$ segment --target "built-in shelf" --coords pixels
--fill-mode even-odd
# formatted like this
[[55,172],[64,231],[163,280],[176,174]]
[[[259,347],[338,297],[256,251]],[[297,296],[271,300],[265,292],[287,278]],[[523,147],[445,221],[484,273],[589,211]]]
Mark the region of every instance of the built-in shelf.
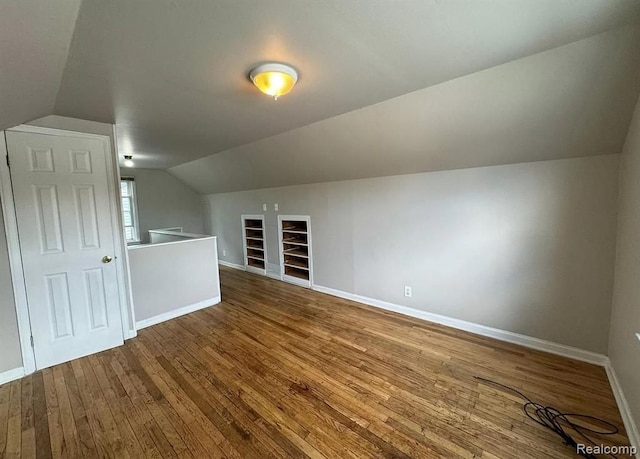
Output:
[[287,276],[291,277],[305,281],[309,281],[309,271],[298,268],[292,267],[285,265],[285,269],[284,272],[285,276]]
[[266,253],[264,219],[264,215],[243,215],[242,220],[244,249],[245,267],[247,271],[263,275],[266,275]]
[[293,240],[283,240],[284,245],[285,244],[288,244],[302,246],[307,246],[309,245],[305,242],[300,242]]
[[307,233],[300,233],[302,232],[294,233],[287,233],[283,232],[282,239],[283,242],[288,243],[307,245],[308,242]]
[[310,217],[306,216],[278,216],[279,227],[280,257],[281,274],[282,280],[306,287],[310,287],[312,275],[311,250]]
[[282,227],[281,228],[282,232],[297,232],[299,233],[308,234],[308,226],[306,220],[290,220],[286,221],[281,219],[282,223]]
[[291,249],[287,249],[283,250],[283,254],[288,255],[299,257],[308,258],[308,253],[298,248],[293,248]]
[[299,267],[297,268],[309,269],[309,262],[308,258],[299,257],[291,256],[285,253],[284,258],[284,265],[286,266]]
[[[265,270],[265,264],[263,260],[255,260],[257,259],[248,258],[247,261],[247,265],[246,267],[248,271],[256,270]],[[260,272],[257,273],[260,274]]]
[[286,267],[299,269],[307,271],[309,270],[309,268],[295,265],[289,264],[291,263],[285,263],[284,267],[285,266]]

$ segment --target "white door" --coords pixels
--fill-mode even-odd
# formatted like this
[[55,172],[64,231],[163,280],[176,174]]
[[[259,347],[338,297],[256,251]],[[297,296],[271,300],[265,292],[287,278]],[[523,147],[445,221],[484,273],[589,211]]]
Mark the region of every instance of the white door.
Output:
[[110,262],[115,256],[105,151],[102,141],[94,139],[6,131],[6,135],[23,266],[36,365],[40,369],[123,344],[118,286],[115,263]]

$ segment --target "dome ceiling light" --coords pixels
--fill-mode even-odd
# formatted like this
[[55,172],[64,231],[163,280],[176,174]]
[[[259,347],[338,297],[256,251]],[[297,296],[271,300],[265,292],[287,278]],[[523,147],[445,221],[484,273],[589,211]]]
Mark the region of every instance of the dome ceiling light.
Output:
[[296,70],[289,66],[284,64],[274,63],[267,63],[258,66],[251,71],[249,76],[252,82],[264,93],[271,96],[276,100],[281,96],[289,93],[297,82],[298,76]]

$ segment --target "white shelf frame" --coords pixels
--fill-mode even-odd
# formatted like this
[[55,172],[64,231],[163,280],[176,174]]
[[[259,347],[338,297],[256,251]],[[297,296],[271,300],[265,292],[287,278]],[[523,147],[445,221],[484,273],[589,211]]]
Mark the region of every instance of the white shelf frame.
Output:
[[[266,276],[267,257],[266,238],[265,218],[263,214],[241,214],[243,250],[243,260],[245,271],[265,276]],[[261,229],[263,237],[262,238],[248,237],[246,235],[246,230],[249,229],[249,230],[253,229],[258,230],[258,228],[246,227],[246,220],[259,220],[263,223]],[[264,259],[262,260],[265,268],[259,268],[249,265],[249,259],[259,260],[258,258],[248,254],[248,249],[258,250],[262,250]],[[247,245],[247,240],[261,240],[263,245],[263,249],[253,248]]]
[[[311,219],[309,215],[278,215],[278,236],[279,248],[280,270],[281,280],[287,282],[310,289],[313,284],[312,242]],[[285,265],[284,257],[285,255],[284,244],[296,245],[307,248],[307,256],[292,254],[286,254],[308,260],[308,269],[303,268],[290,265]],[[283,240],[283,233],[307,234],[307,244],[302,244],[288,243]],[[283,229],[283,221],[302,221],[306,222],[307,232]],[[285,266],[287,266],[309,272],[309,281],[285,274]]]

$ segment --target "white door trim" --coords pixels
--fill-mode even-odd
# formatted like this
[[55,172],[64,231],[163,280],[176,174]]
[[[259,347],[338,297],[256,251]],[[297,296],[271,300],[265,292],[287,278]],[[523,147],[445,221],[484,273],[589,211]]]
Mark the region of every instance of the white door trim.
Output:
[[[7,155],[5,134],[3,130],[0,134],[0,194],[7,238],[10,265],[24,370],[26,375],[36,371],[34,350],[31,346],[31,331],[25,281],[23,271],[23,263],[20,249],[14,199],[11,182],[10,170],[6,160]],[[12,131],[61,136],[68,136],[101,140],[105,148],[106,166],[108,177],[108,187],[114,244],[116,255],[117,278],[119,294],[123,338],[127,339],[135,336],[135,320],[130,320],[133,315],[133,306],[130,300],[131,296],[126,278],[128,274],[127,256],[122,219],[121,204],[117,193],[119,182],[119,174],[114,164],[115,160],[109,136],[25,125],[21,125],[7,130]]]
[[26,292],[26,286],[22,266],[22,258],[18,235],[18,230],[9,168],[6,160],[8,153],[6,147],[6,138],[3,130],[0,137],[0,153],[2,157],[0,161],[0,198],[2,205],[7,242],[12,283],[22,356],[24,370],[25,374],[33,373],[36,368],[34,351],[30,344],[31,330]]
[[[119,154],[117,138],[117,131],[114,124],[112,128],[114,142],[113,151],[113,155],[109,154],[108,170],[115,169],[110,174],[114,179],[110,181],[115,188],[116,215],[115,217],[118,228],[113,232],[118,235],[118,240],[115,246],[119,253],[119,259],[122,261],[117,265],[119,286],[125,288],[119,288],[120,294],[121,305],[126,306],[122,312],[122,321],[124,340],[136,337],[137,333],[134,304],[131,286],[131,277],[129,267],[128,246],[127,246],[123,220],[122,203],[120,197],[120,183],[121,177],[119,165]],[[136,224],[138,229],[137,215],[136,211]],[[107,136],[107,141],[111,140]]]

